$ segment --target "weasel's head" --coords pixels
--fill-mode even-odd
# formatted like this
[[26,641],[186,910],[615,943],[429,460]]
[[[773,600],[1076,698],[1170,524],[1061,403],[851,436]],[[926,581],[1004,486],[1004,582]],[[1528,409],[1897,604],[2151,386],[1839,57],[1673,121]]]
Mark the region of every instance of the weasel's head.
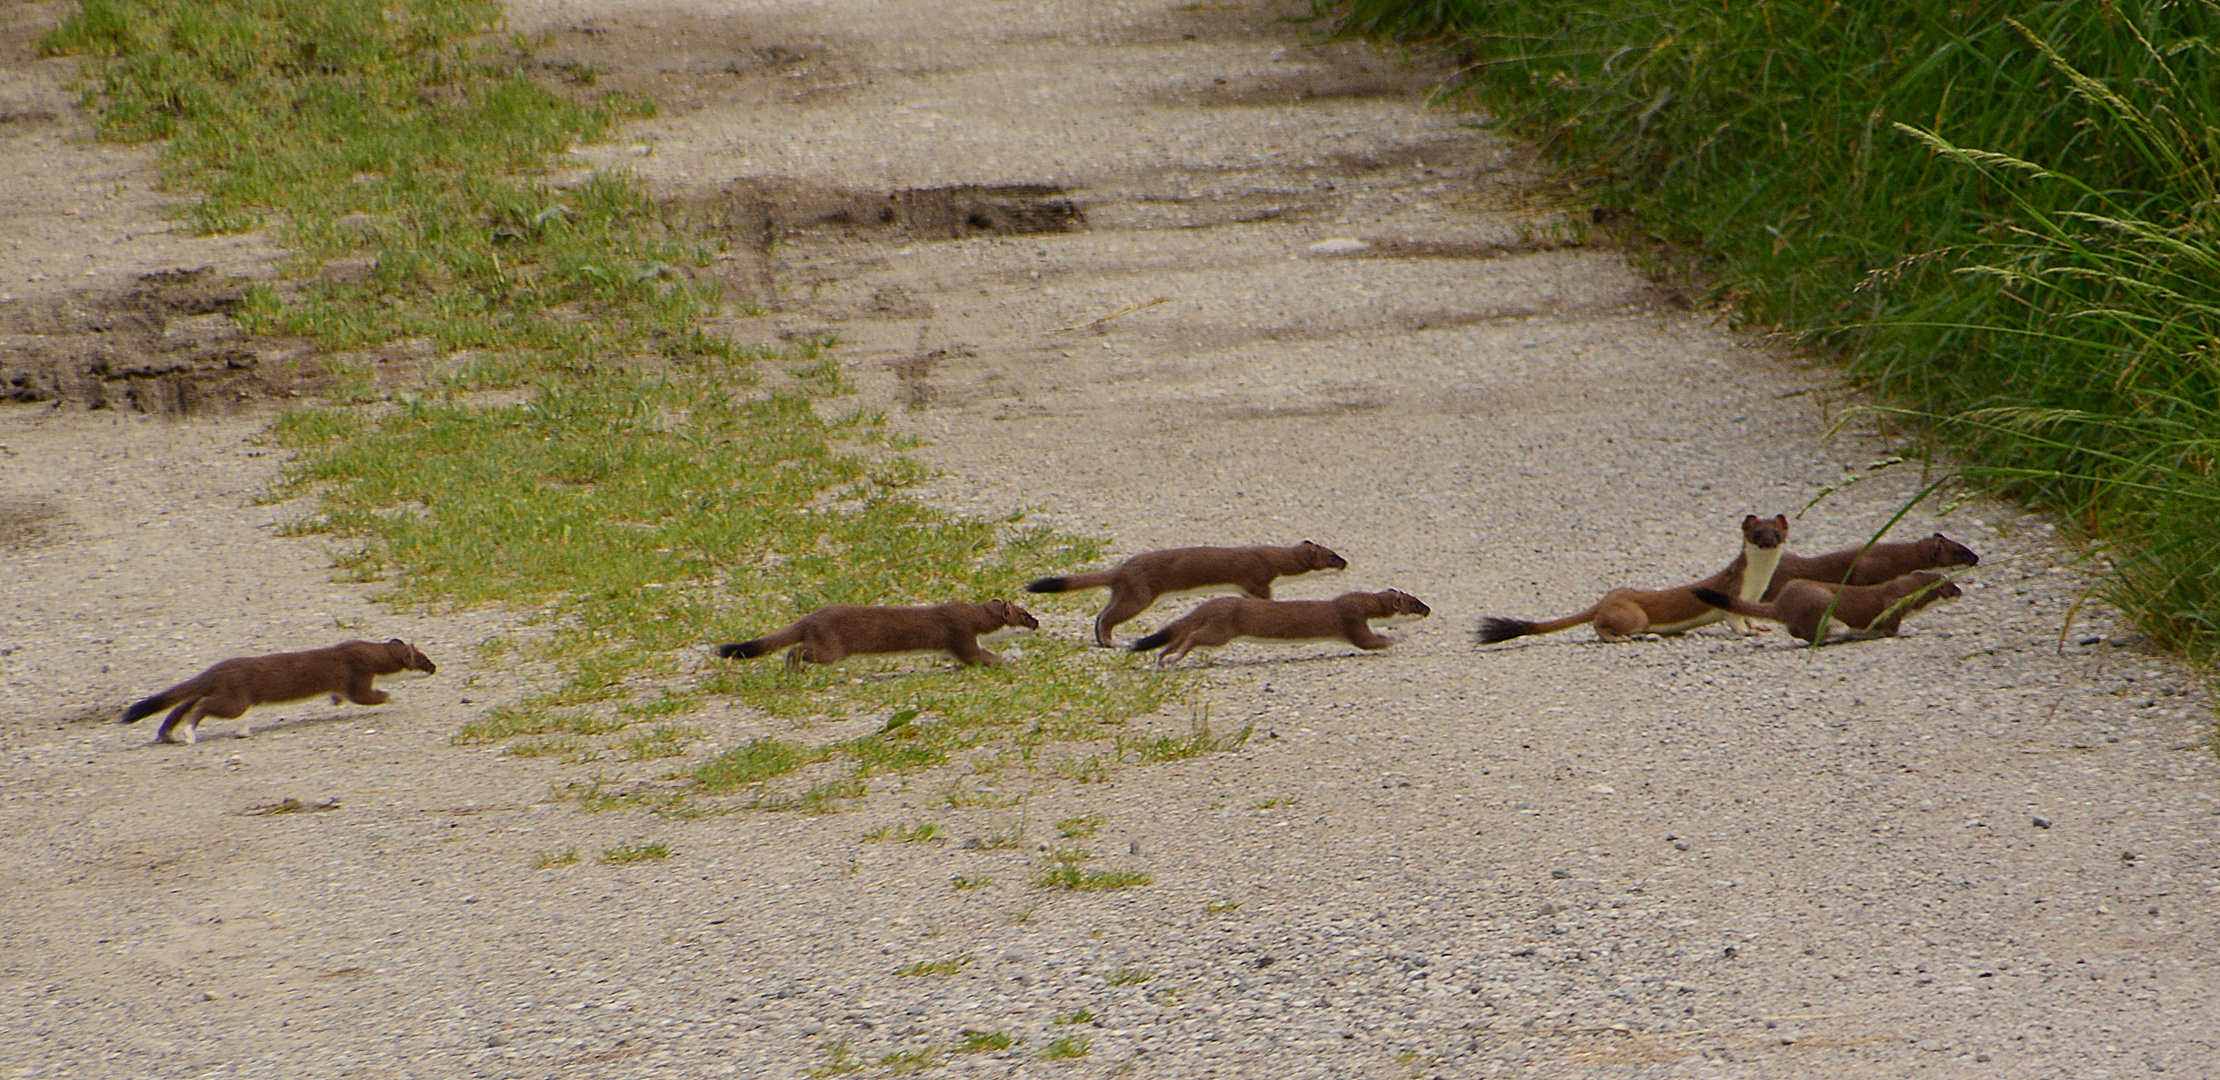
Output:
[[436,665],[427,657],[412,645],[396,637],[385,644],[393,651],[405,670],[419,671],[427,675],[436,673]]
[[1979,564],[1979,556],[1965,545],[1952,540],[1938,532],[1921,542],[1920,553],[1928,566],[1971,566]]
[[1306,539],[1297,546],[1297,550],[1302,553],[1306,564],[1312,571],[1339,570],[1347,569],[1347,561],[1333,551]]
[[1904,580],[1914,584],[1919,597],[1916,605],[1921,606],[1942,600],[1963,596],[1962,590],[1944,575],[1933,571],[1920,571],[1905,576]]
[[989,614],[1001,621],[1004,626],[1031,630],[1039,628],[1039,622],[1033,615],[1018,605],[997,598],[988,600],[982,605]]
[[1388,604],[1393,617],[1404,618],[1424,618],[1430,615],[1430,608],[1423,601],[1405,592],[1390,589],[1374,595]]
[[1789,522],[1785,515],[1778,515],[1769,519],[1762,519],[1754,515],[1747,515],[1742,525],[1746,545],[1762,549],[1776,549],[1784,543],[1789,531]]

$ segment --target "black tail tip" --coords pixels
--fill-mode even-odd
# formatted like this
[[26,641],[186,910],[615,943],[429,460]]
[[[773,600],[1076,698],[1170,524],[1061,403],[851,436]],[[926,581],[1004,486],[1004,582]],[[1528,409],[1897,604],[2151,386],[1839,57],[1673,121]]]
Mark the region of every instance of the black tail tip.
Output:
[[1061,577],[1049,577],[1036,580],[1025,586],[1025,591],[1032,593],[1055,593],[1066,591],[1065,579]]
[[1697,587],[1692,590],[1692,595],[1701,602],[1711,607],[1723,609],[1728,608],[1732,602],[1729,597],[1715,590],[1705,587]]
[[120,719],[119,723],[126,724],[134,723],[148,715],[160,710],[162,704],[159,697],[141,700],[129,707]]
[[1497,617],[1488,617],[1483,619],[1475,631],[1475,637],[1480,645],[1494,644],[1524,636],[1528,633],[1530,624],[1520,620]]
[[1128,648],[1130,652],[1143,652],[1160,648],[1169,642],[1171,635],[1167,629],[1144,637],[1132,643]]
[[741,658],[751,658],[761,655],[764,650],[758,642],[752,640],[725,644],[719,647],[718,652],[719,656],[726,659]]

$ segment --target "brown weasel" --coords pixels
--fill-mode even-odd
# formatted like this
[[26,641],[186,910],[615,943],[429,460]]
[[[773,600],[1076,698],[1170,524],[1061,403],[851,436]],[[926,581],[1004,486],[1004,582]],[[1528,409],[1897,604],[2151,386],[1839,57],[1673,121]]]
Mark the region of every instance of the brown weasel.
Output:
[[977,637],[1005,629],[1037,630],[1039,621],[1023,608],[998,598],[979,603],[956,602],[920,607],[833,605],[816,610],[778,632],[754,639],[720,646],[719,655],[726,658],[751,658],[799,644],[785,656],[789,668],[808,662],[830,664],[854,655],[908,652],[946,652],[965,665],[999,663],[1000,657],[979,647]]
[[1095,636],[1098,646],[1114,646],[1113,628],[1136,617],[1164,596],[1231,588],[1260,600],[1270,600],[1275,577],[1346,568],[1347,562],[1333,551],[1308,540],[1291,547],[1260,546],[1235,548],[1195,547],[1159,550],[1137,554],[1112,570],[1035,580],[1025,588],[1032,593],[1054,593],[1109,585],[1112,591],[1108,603],[1095,621]]
[[[351,640],[320,649],[227,659],[214,665],[193,678],[131,705],[120,722],[132,723],[162,708],[175,705],[158,730],[156,742],[175,742],[173,732],[182,725],[184,744],[196,743],[199,722],[207,715],[232,720],[256,705],[289,702],[329,692],[334,706],[344,699],[363,705],[380,705],[389,700],[389,695],[372,687],[374,677],[410,670],[433,674],[437,666],[412,645],[398,638],[382,643]],[[239,731],[241,738],[251,733],[251,723]]]
[[1727,613],[1696,600],[1690,591],[1698,586],[1727,591],[1747,600],[1757,600],[1773,579],[1790,526],[1785,514],[1767,520],[1748,514],[1742,524],[1744,549],[1724,570],[1691,585],[1665,590],[1614,589],[1586,611],[1554,620],[1535,622],[1497,617],[1484,618],[1476,633],[1479,644],[1492,644],[1527,635],[1549,633],[1593,621],[1599,639],[1619,642],[1641,633],[1677,633],[1722,620]]
[[1176,661],[1198,646],[1220,646],[1240,638],[1283,640],[1344,640],[1366,651],[1383,649],[1402,639],[1400,634],[1379,634],[1370,627],[1369,620],[1427,617],[1431,608],[1413,596],[1393,589],[1375,593],[1349,592],[1331,600],[1274,601],[1243,597],[1221,597],[1206,601],[1157,632],[1132,643],[1130,651],[1139,652],[1164,647],[1156,662],[1161,667]]
[[1958,586],[1939,573],[1921,570],[1878,585],[1858,586],[1803,580],[1790,582],[1773,602],[1754,602],[1731,597],[1710,588],[1698,587],[1692,591],[1699,601],[1743,616],[1782,622],[1796,638],[1815,643],[1829,621],[1840,621],[1855,631],[1894,636],[1905,616],[1934,602],[1963,595]]
[[1852,547],[1815,557],[1806,557],[1784,552],[1763,599],[1775,599],[1792,579],[1865,586],[1888,582],[1913,572],[1944,567],[1979,565],[1979,556],[1969,548],[1938,533],[1917,541],[1877,543],[1868,548]]

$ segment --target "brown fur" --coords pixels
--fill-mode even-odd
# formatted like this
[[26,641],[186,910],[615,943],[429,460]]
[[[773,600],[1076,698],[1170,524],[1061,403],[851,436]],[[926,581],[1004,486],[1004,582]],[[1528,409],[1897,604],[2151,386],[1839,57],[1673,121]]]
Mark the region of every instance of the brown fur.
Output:
[[1083,574],[1039,579],[1026,587],[1029,592],[1046,593],[1110,586],[1111,597],[1094,624],[1097,645],[1114,646],[1113,628],[1142,614],[1158,599],[1168,594],[1231,586],[1258,600],[1271,600],[1274,578],[1317,571],[1345,569],[1348,563],[1331,550],[1307,540],[1292,547],[1261,546],[1236,548],[1196,547],[1159,550],[1135,555],[1114,569]]
[[[345,700],[366,706],[388,702],[389,695],[373,688],[374,677],[409,670],[435,674],[437,666],[414,647],[398,638],[382,643],[352,640],[320,649],[227,659],[216,664],[195,677],[130,706],[121,721],[128,724],[165,707],[176,706],[162,722],[155,741],[174,742],[173,733],[182,726],[184,744],[196,743],[199,722],[209,716],[232,720],[256,705],[289,702],[328,693],[334,706]],[[241,738],[251,733],[251,723],[239,731]]]
[[1349,592],[1331,600],[1274,601],[1243,597],[1221,597],[1207,601],[1160,630],[1135,642],[1130,648],[1136,652],[1164,647],[1156,662],[1161,667],[1176,661],[1198,646],[1220,646],[1241,637],[1283,640],[1339,639],[1366,650],[1383,649],[1402,639],[1400,633],[1379,634],[1370,627],[1369,620],[1403,616],[1426,617],[1431,609],[1417,598],[1395,589],[1375,593]]
[[1696,591],[1699,601],[1740,615],[1784,623],[1793,635],[1807,642],[1816,642],[1829,621],[1840,621],[1854,631],[1891,636],[1896,635],[1905,616],[1934,602],[1963,595],[1961,589],[1938,572],[1920,571],[1874,586],[1839,585],[1809,580],[1795,580],[1781,590],[1778,599],[1768,602],[1748,602],[1705,588]]
[[1690,585],[1664,590],[1613,589],[1586,611],[1558,619],[1536,622],[1494,617],[1484,619],[1477,633],[1480,644],[1491,644],[1529,635],[1554,632],[1593,621],[1599,639],[1618,642],[1645,632],[1676,633],[1722,620],[1724,613],[1695,599],[1692,589],[1709,588],[1731,595],[1742,591],[1744,573],[1754,552],[1774,552],[1785,542],[1790,526],[1784,514],[1767,520],[1748,514],[1742,524],[1744,550],[1722,571]]
[[1938,533],[1917,541],[1878,543],[1869,548],[1853,547],[1810,558],[1785,552],[1763,599],[1774,600],[1793,579],[1862,586],[1882,584],[1917,571],[1954,566],[1975,566],[1980,557],[1969,548]]
[[924,651],[946,652],[965,665],[999,663],[1000,657],[981,648],[976,637],[1008,627],[1038,629],[1038,620],[1023,608],[997,598],[981,603],[956,602],[924,607],[833,605],[817,610],[772,635],[720,646],[719,656],[750,658],[797,644],[785,657],[790,668],[809,662],[828,664],[856,655]]

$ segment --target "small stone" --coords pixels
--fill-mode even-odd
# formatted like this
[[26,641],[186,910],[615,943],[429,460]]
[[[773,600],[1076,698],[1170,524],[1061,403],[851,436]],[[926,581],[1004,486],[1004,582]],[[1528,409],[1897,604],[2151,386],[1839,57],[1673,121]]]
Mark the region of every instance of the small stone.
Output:
[[1974,1060],[1978,1063],[1985,1063],[1991,1061],[1991,1055],[1985,1052],[1975,1054]]
[[500,1047],[506,1045],[509,1040],[503,1035],[499,1034],[495,1034],[487,1037],[485,1045],[490,1048]]
[[1560,880],[1572,878],[1572,874],[1570,870],[1560,868],[1551,870],[1550,875],[1551,878]]
[[1690,850],[1690,845],[1685,841],[1675,841],[1671,846],[1677,851],[1684,852]]
[[1368,249],[1372,245],[1365,241],[1355,238],[1341,237],[1324,240],[1308,246],[1309,253],[1321,255],[1339,255],[1350,254]]
[[805,1036],[812,1036],[820,1034],[824,1031],[824,1024],[814,1021],[804,1025],[801,1029],[801,1033]]
[[2104,641],[2103,635],[2096,635],[2083,638],[2079,641],[2079,645],[2084,646],[2091,646],[2096,645]]
[[2032,818],[2032,824],[2035,828],[2046,830],[2050,828],[2052,823],[2049,819],[2038,816]]

